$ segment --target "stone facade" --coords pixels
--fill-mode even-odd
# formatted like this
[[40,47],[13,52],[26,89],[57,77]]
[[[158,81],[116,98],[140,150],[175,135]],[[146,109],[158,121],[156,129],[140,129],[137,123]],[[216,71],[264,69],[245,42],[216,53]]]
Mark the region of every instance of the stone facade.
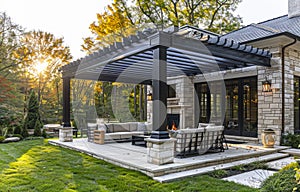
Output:
[[174,159],[174,151],[175,143],[176,139],[172,138],[168,139],[156,139],[148,138],[144,140],[147,141],[147,160],[148,162],[153,164],[160,165],[171,163],[173,163]]
[[[168,83],[166,84],[171,85],[175,88],[176,96],[175,98],[168,98],[167,103],[167,113],[170,114],[180,114],[179,128],[195,127],[194,126],[194,85],[192,79],[189,78],[185,76],[180,76],[178,77],[172,78],[168,78]],[[152,123],[152,101],[148,101],[147,104],[147,121],[148,123]],[[147,89],[151,92],[151,88],[149,85]]]
[[[294,133],[294,76],[300,73],[300,61],[299,52],[293,49],[285,49],[284,72],[285,78],[284,87],[284,98],[282,96],[282,49],[279,47],[272,47],[268,49],[272,52],[272,58],[271,67],[268,68],[264,67],[260,67],[258,70],[258,124],[258,138],[261,139],[261,134],[264,129],[273,129],[276,134],[276,144],[279,144],[280,140],[282,134],[290,133]],[[265,76],[272,81],[272,93],[263,93],[261,90],[261,83],[265,80]],[[284,113],[284,127],[282,127],[282,99],[286,99],[285,100]]]

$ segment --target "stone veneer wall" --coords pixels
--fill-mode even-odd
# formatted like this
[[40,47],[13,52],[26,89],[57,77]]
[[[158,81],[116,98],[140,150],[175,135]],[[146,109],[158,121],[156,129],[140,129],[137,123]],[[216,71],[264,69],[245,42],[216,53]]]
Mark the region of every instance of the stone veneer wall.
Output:
[[[281,132],[282,106],[282,96],[281,92],[282,82],[281,65],[281,61],[280,54],[278,49],[271,49],[272,54],[273,56],[271,62],[271,67],[258,67],[258,74],[257,79],[258,93],[258,137],[261,144],[261,134],[264,129],[273,129],[276,134],[276,143],[279,144]],[[268,80],[271,80],[272,86],[273,91],[266,93],[262,92],[262,83],[265,79],[266,76]]]
[[[184,76],[180,76],[176,77],[168,78],[167,84],[170,85],[174,85],[175,87],[176,94],[176,98],[172,98],[168,99],[167,113],[174,114],[180,114],[180,129],[183,129],[189,127],[194,127],[194,97],[193,99],[194,91],[194,85],[192,81],[188,77]],[[147,101],[147,121],[148,123],[152,123],[152,102]],[[151,87],[149,85],[147,89],[151,91]]]
[[167,113],[174,114],[180,114],[180,129],[184,129],[188,127],[195,127],[194,122],[194,97],[193,99],[194,93],[194,85],[191,79],[185,76],[179,76],[181,77],[169,78],[168,79],[168,84],[171,85],[175,85],[176,89],[176,98],[178,98],[178,102],[170,102],[168,101]]
[[[276,144],[279,144],[282,132],[282,74],[281,47],[275,48],[269,48],[272,53],[272,57],[271,68],[266,67],[262,67],[258,68],[258,137],[261,143],[261,134],[263,130],[269,128],[274,130],[276,134]],[[291,49],[286,49],[285,54],[284,72],[285,74],[285,93],[284,97],[285,101],[284,122],[284,133],[294,133],[294,75],[300,72],[300,61],[299,52]],[[266,80],[265,79],[265,75],[270,80],[272,80],[272,93],[263,93],[261,89],[262,85],[262,81]]]

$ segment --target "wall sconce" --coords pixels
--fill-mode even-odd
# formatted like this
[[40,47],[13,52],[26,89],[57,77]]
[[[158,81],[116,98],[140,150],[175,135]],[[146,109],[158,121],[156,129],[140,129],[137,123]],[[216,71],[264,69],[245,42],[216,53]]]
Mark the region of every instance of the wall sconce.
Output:
[[152,93],[150,92],[148,92],[147,97],[147,101],[152,101],[153,97],[152,99]]
[[271,85],[271,81],[266,78],[268,77],[265,77],[265,81],[262,82],[262,92],[272,92]]

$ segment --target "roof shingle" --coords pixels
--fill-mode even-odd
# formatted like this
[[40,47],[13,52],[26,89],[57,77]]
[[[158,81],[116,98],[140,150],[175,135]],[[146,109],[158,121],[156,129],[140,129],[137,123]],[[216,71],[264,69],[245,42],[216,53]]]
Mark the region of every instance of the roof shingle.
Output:
[[261,38],[280,33],[284,32],[288,32],[300,37],[300,17],[288,18],[288,14],[283,16],[279,17],[255,24],[251,24],[240,29],[229,33],[222,36],[222,37],[240,42],[241,43]]

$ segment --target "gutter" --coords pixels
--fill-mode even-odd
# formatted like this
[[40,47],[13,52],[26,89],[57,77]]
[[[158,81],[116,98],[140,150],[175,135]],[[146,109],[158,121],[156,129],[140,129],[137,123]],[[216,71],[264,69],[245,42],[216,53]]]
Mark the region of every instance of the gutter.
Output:
[[282,126],[281,131],[281,135],[285,134],[284,133],[285,127],[285,69],[284,71],[285,63],[285,49],[289,47],[290,46],[294,45],[297,41],[297,38],[294,37],[292,42],[286,45],[281,48],[281,56],[282,72],[282,123],[281,121]]

